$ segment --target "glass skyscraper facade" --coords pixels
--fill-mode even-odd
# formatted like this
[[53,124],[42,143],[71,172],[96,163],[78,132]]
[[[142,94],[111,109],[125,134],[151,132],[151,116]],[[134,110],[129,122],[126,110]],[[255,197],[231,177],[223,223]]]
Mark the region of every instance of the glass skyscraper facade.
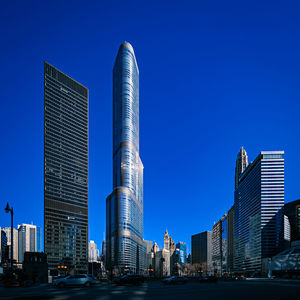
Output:
[[276,254],[280,250],[283,232],[283,217],[284,195],[284,151],[262,151],[258,156],[246,169],[240,176],[238,184],[235,191],[234,216],[234,270],[238,272],[262,272],[262,259],[271,257]]
[[139,273],[145,271],[145,261],[146,255],[143,240],[143,166],[139,154],[139,71],[134,51],[132,47],[129,43],[125,42],[120,46],[113,70],[113,192],[107,197],[106,204],[106,216],[107,268],[112,269],[117,268],[123,272]]
[[87,272],[88,247],[88,89],[60,71],[56,68],[45,62],[44,67],[44,250],[47,254],[49,270],[57,270],[59,265],[66,265],[69,271],[73,270],[81,272]]
[[182,266],[183,265],[186,263],[187,253],[187,245],[185,243],[181,242],[180,242],[176,244],[176,249],[180,250],[179,251],[179,262]]
[[41,246],[41,227],[37,226],[37,252],[41,252],[42,247]]

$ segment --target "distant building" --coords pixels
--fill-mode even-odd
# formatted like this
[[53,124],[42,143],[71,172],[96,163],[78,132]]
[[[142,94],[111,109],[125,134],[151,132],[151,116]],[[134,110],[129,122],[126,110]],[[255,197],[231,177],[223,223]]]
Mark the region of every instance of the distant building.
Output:
[[7,238],[6,234],[4,230],[1,230],[1,226],[0,228],[0,263],[4,264],[2,263],[9,257],[5,257],[7,256]]
[[102,255],[105,256],[106,252],[106,240],[103,240],[102,245]]
[[193,265],[199,264],[204,273],[208,274],[211,270],[212,266],[212,232],[208,231],[206,231],[192,236],[191,242],[192,250],[191,257],[191,261]]
[[155,273],[156,277],[165,277],[170,275],[170,251],[165,249],[163,249],[155,253]]
[[219,275],[220,277],[221,271],[221,241],[222,223],[220,219],[213,227],[212,242],[212,263],[214,274]]
[[[18,230],[14,228],[13,229],[13,258],[15,262],[18,262]],[[11,227],[7,227],[3,229],[5,231],[7,239],[8,252],[9,260],[11,257],[11,249],[10,251],[11,245]]]
[[105,268],[106,264],[106,240],[104,239],[102,243],[102,247],[101,260],[103,263],[103,268]]
[[152,241],[150,241],[144,240],[145,247],[146,249],[146,253],[147,253],[151,252],[152,248],[152,243],[153,245]]
[[180,251],[177,247],[170,257],[170,275],[179,275],[179,272],[181,268],[180,257]]
[[154,258],[155,258],[155,254],[153,250],[152,241],[146,241],[145,239],[144,244],[145,242],[146,252],[146,269],[148,270],[149,274],[152,274],[154,267],[155,263]]
[[37,252],[41,252],[42,251],[42,247],[41,232],[41,227],[39,226],[37,226]]
[[212,241],[212,263],[213,269],[215,274],[219,276],[223,275],[223,272],[226,271],[227,253],[227,216],[225,215],[213,226]]
[[280,251],[283,237],[283,217],[284,195],[284,151],[262,151],[252,163],[248,165],[245,171],[239,176],[238,185],[235,190],[234,217],[234,271],[242,273],[262,273],[262,260],[266,258],[270,258]]
[[191,254],[190,252],[187,257],[187,263],[190,264],[192,263],[192,259]]
[[152,248],[154,250],[151,250],[155,253],[159,251],[159,247],[157,243],[155,241]]
[[166,229],[164,237],[164,249],[168,250],[170,251],[170,255],[171,257],[176,248],[176,245],[172,238],[172,236],[171,238],[167,230],[168,229]]
[[176,249],[180,250],[179,251],[179,262],[182,266],[183,265],[186,263],[187,251],[187,245],[183,242],[178,242],[176,245]]
[[166,229],[164,237],[164,248],[165,250],[169,250],[170,246],[170,239],[167,229]]
[[248,164],[248,158],[247,153],[243,147],[241,147],[239,152],[237,156],[236,162],[235,175],[235,189],[237,188],[239,181],[239,177],[244,171],[247,168]]
[[171,257],[176,248],[175,242],[173,240],[171,236],[169,239],[169,247]]
[[89,243],[89,244],[88,261],[91,262],[97,262],[98,260],[99,254],[99,250],[97,249],[97,245],[92,239]]
[[223,275],[224,273],[228,271],[228,267],[227,263],[228,257],[228,224],[227,215],[225,215],[222,219],[222,225],[221,244],[221,274]]
[[289,248],[291,243],[291,229],[290,222],[288,216],[284,215],[284,226],[283,243],[283,249]]
[[18,225],[18,261],[19,263],[23,263],[24,257],[24,253],[27,252],[37,252],[37,228],[35,225],[25,224],[21,224],[23,225]]
[[285,204],[284,207],[284,214],[288,217],[290,228],[290,240],[293,241],[300,240],[300,199]]
[[88,265],[88,274],[92,274],[93,276],[93,277],[97,278],[106,279],[107,277],[105,266],[103,261],[99,261],[95,262],[89,262]]
[[48,283],[48,269],[47,256],[45,253],[37,252],[25,252],[24,254],[23,269],[24,274],[28,279],[32,279],[33,282],[44,283]]
[[233,272],[234,254],[234,206],[232,206],[229,210],[227,216],[227,272],[231,273]]

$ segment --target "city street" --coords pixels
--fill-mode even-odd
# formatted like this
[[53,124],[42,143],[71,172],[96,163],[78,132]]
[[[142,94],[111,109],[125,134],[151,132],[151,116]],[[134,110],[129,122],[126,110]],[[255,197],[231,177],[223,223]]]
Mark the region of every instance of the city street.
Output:
[[56,289],[50,285],[46,286],[23,288],[13,288],[7,289],[0,287],[0,299],[14,299],[18,300],[41,299],[55,299],[59,300],[72,299],[101,299],[105,300],[116,299],[130,299],[134,300],[151,299],[207,299],[212,300],[216,299],[245,300],[249,299],[254,300],[265,300],[300,299],[300,281],[286,280],[275,280],[271,281],[265,280],[248,280],[250,281],[229,282],[207,283],[190,282],[185,285],[169,286],[165,286],[159,282],[147,282],[140,286],[116,286],[111,284],[105,283],[98,284],[91,288],[78,288]]

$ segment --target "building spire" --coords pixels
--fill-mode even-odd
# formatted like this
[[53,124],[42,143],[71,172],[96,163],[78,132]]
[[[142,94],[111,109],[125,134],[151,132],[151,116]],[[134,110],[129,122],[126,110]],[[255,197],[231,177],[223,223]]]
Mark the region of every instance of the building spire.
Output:
[[248,165],[248,158],[247,153],[243,146],[242,146],[237,156],[236,162],[235,175],[235,189],[236,189],[239,183],[239,176],[244,172]]

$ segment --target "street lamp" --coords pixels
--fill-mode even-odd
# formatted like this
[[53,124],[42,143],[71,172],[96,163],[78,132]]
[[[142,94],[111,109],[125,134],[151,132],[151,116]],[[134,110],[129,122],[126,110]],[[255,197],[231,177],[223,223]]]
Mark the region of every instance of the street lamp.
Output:
[[11,271],[13,271],[13,208],[9,206],[8,202],[5,208],[5,212],[8,213],[10,212],[11,214]]

